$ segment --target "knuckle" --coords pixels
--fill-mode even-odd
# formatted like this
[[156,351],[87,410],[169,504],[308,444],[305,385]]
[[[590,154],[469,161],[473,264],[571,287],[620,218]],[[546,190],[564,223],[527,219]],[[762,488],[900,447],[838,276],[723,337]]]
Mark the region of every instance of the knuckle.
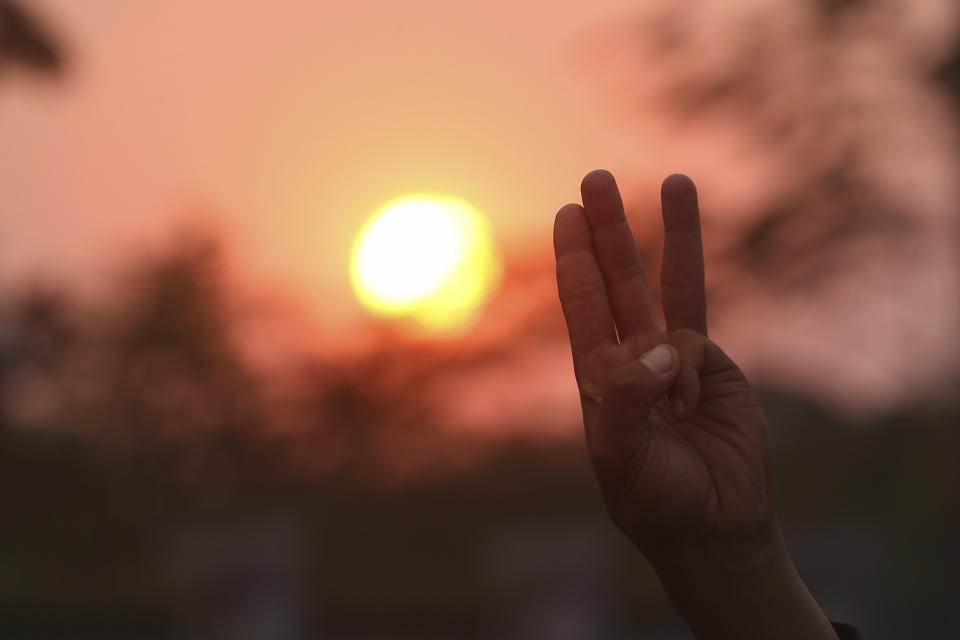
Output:
[[581,279],[567,282],[561,287],[560,292],[561,303],[565,307],[571,304],[575,304],[594,299],[605,294],[604,288],[596,282],[590,280]]
[[618,281],[631,281],[645,277],[645,270],[635,251],[631,252],[625,252],[625,255],[609,260],[607,267],[610,279]]
[[580,396],[581,402],[585,405],[589,403],[594,404],[598,406],[602,406],[604,397],[603,389],[600,388],[588,378],[586,378],[578,373],[577,376],[578,385],[580,389]]

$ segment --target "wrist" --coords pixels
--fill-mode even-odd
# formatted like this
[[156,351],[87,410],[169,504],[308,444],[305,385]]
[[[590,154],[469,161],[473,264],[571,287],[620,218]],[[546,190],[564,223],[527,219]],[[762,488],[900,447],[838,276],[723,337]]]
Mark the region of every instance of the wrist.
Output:
[[737,640],[753,638],[837,639],[832,628],[800,577],[790,557],[778,525],[774,520],[768,528],[749,539],[716,541],[690,541],[678,542],[658,550],[650,560],[672,602],[698,639]]
[[751,585],[782,572],[789,561],[789,555],[778,523],[772,519],[769,523],[747,535],[722,538],[677,536],[648,546],[642,550],[663,582],[682,587],[695,584],[742,583]]

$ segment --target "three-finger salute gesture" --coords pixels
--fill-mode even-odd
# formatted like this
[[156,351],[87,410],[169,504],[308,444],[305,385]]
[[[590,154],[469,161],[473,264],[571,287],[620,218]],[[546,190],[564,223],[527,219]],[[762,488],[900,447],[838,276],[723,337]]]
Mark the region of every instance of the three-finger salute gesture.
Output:
[[[770,589],[786,590],[791,610],[767,606],[771,625],[802,612],[795,634],[779,631],[777,637],[834,637],[829,625],[799,579],[784,548],[775,516],[773,452],[769,426],[745,377],[733,361],[707,337],[704,265],[696,188],[688,177],[673,174],[662,185],[662,213],[665,232],[661,286],[666,332],[660,326],[614,177],[606,171],[594,171],[585,177],[581,186],[583,205],[567,204],[557,213],[554,234],[559,295],[568,328],[589,451],[606,507],[614,523],[648,558],[698,638],[769,637],[741,633],[737,604],[708,592],[740,579],[740,608],[756,607]],[[754,618],[751,633],[764,629]]]

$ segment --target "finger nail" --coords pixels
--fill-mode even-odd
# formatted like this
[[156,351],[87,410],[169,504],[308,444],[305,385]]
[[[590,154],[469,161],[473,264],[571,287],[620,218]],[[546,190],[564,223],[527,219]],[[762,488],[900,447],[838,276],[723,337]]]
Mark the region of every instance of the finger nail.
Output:
[[673,356],[671,350],[665,345],[661,344],[647,352],[641,357],[641,361],[645,366],[658,375],[663,375],[671,371],[673,363]]

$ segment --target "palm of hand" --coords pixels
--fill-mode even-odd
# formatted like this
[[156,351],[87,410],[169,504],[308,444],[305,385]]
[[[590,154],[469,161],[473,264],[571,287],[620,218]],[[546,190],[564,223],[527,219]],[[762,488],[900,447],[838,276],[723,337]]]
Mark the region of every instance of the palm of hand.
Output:
[[[679,536],[711,539],[752,536],[772,520],[773,483],[772,450],[767,423],[741,370],[706,335],[702,252],[695,190],[687,178],[677,177],[665,181],[663,199],[666,236],[662,274],[664,310],[670,334],[658,328],[641,267],[612,175],[596,171],[583,181],[584,208],[570,204],[558,213],[556,232],[558,283],[570,333],[588,443],[604,499],[614,521],[636,543],[645,546],[659,539]],[[612,372],[628,368],[654,346],[666,343],[677,348],[680,370],[665,394],[645,406],[625,407],[605,402]]]

